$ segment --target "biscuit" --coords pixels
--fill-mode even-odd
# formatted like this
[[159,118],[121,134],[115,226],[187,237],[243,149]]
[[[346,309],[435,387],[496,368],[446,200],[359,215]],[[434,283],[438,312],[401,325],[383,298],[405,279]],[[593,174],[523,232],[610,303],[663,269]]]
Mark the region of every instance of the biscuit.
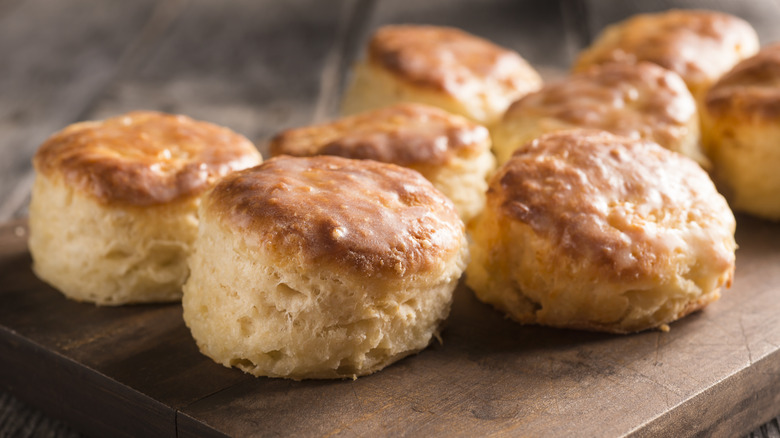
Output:
[[342,102],[342,114],[351,115],[403,101],[419,102],[439,107],[451,113],[462,115],[478,123],[488,126],[498,121],[505,110],[512,102],[523,95],[540,87],[542,82],[538,73],[517,53],[455,28],[417,25],[390,25],[379,28],[370,40],[365,59],[354,68],[352,83]]
[[741,60],[754,54],[760,48],[757,34],[750,24],[742,19],[726,13],[703,10],[671,10],[658,13],[639,14],[606,28],[589,48],[581,53],[574,66],[574,71],[581,71],[593,65],[615,62],[635,63],[641,61],[652,62],[680,74],[699,104],[703,102],[705,92],[717,79]]
[[502,120],[493,130],[494,150],[500,163],[506,162],[514,150],[544,133],[577,128],[590,128],[603,130],[630,138],[651,140],[671,150],[682,153],[703,164],[707,162],[700,148],[699,121],[695,100],[680,77],[675,73],[651,63],[641,62],[636,64],[622,64],[618,63],[598,65],[559,81],[545,84],[541,90],[528,94],[510,106]]
[[30,238],[29,244],[35,274],[71,299],[105,305],[179,300],[181,287],[188,274],[186,258],[197,231],[197,211],[200,195],[216,180],[229,172],[258,164],[261,158],[254,145],[245,138],[227,129],[181,116],[139,111],[101,121],[76,123],[51,136],[39,149],[32,161],[36,173],[29,213]]
[[466,280],[479,299],[496,307],[520,323],[620,333],[627,333],[662,326],[719,299],[721,286],[731,284],[735,258],[735,219],[724,198],[718,193],[705,171],[690,159],[651,142],[616,136],[602,131],[574,130],[543,135],[515,152],[491,179],[485,211],[468,226],[473,240]]
[[391,164],[332,156],[298,157],[281,156],[270,159],[261,165],[226,177],[204,198],[200,211],[200,227],[190,264],[192,273],[184,287],[183,317],[202,353],[224,366],[235,367],[254,375],[297,379],[318,378],[346,378],[369,374],[426,347],[448,315],[454,289],[464,269],[468,252],[464,228],[451,202],[417,172]]
[[715,84],[708,93],[703,117],[704,121],[706,150],[713,163],[713,173],[717,183],[735,210],[747,212],[767,219],[780,220],[780,146],[780,64],[780,44],[775,44],[764,48],[755,56],[741,62]]
[[270,141],[270,155],[312,156],[317,155],[334,155],[356,159],[368,159],[395,164],[416,170],[433,183],[435,187],[452,200],[462,219],[466,222],[480,212],[484,205],[484,193],[487,189],[486,176],[494,167],[494,159],[490,149],[490,137],[486,128],[462,117],[450,114],[438,108],[414,103],[401,103],[324,124],[288,130],[281,133]]

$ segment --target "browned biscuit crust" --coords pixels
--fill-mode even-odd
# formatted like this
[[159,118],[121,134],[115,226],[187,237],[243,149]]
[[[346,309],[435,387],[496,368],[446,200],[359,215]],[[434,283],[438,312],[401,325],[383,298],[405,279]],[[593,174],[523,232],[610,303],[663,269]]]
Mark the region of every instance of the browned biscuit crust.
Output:
[[758,50],[758,38],[754,29],[745,21],[735,16],[719,12],[703,10],[671,10],[666,12],[636,15],[620,23],[608,27],[590,47],[581,54],[574,67],[575,72],[591,65],[615,62],[627,62],[650,61],[680,74],[696,97],[701,98],[707,87],[742,59],[750,56]]
[[756,55],[741,62],[714,84],[707,94],[706,104],[708,112],[715,116],[739,118],[743,124],[759,121],[775,121],[780,119],[780,44],[774,44],[763,48]]
[[271,245],[276,252],[300,255],[305,263],[325,265],[359,272],[367,277],[378,276],[397,278],[433,269],[438,261],[449,258],[460,250],[463,226],[451,202],[417,172],[398,166],[367,160],[354,160],[332,156],[301,158],[281,156],[267,161],[259,166],[232,174],[217,184],[204,201],[204,211],[266,245]]
[[[557,248],[575,258],[595,260],[605,278],[650,278],[658,272],[658,265],[668,264],[675,255],[671,252],[669,243],[676,231],[674,221],[717,221],[732,215],[723,199],[715,192],[707,175],[695,162],[649,142],[633,140],[599,131],[574,130],[544,136],[517,151],[492,180],[488,196],[496,201],[504,215],[528,225],[538,234],[550,239]],[[712,264],[725,268],[733,264],[733,252],[715,245],[708,256]],[[651,233],[643,226],[651,220],[657,228]]]
[[631,138],[652,140],[669,149],[679,152],[698,147],[699,135],[696,102],[679,75],[649,62],[641,62],[637,64],[623,64],[617,63],[595,66],[583,72],[574,74],[564,80],[546,84],[541,90],[528,94],[509,107],[499,129],[511,130],[526,127],[533,120],[533,131],[542,132],[576,127],[600,129]]
[[720,288],[731,284],[734,270],[734,215],[705,172],[694,161],[647,141],[637,140],[593,130],[570,130],[543,135],[517,151],[491,180],[484,212],[469,224],[472,238],[466,281],[480,299],[503,311],[520,323],[624,333],[639,331],[669,323],[720,298]]
[[764,48],[756,55],[741,62],[714,84],[708,93],[702,115],[705,149],[713,163],[712,174],[734,209],[776,221],[780,220],[780,149],[777,142],[780,137],[780,44],[775,44]]
[[472,94],[484,92],[486,82],[505,92],[523,94],[537,89],[542,80],[530,65],[515,52],[500,47],[488,41],[455,28],[432,26],[408,25],[390,25],[378,29],[368,45],[368,62],[378,65],[391,72],[402,80],[423,88],[433,89],[460,98],[471,98]]
[[228,129],[180,115],[172,115],[148,111],[137,111],[102,121],[76,123],[53,135],[40,147],[33,160],[36,171],[48,177],[61,175],[67,183],[92,196],[102,203],[141,206],[162,204],[199,194],[220,177],[234,170],[257,164],[261,157],[250,141]]
[[453,115],[435,107],[412,103],[400,103],[391,106],[338,120],[330,123],[288,130],[274,137],[270,143],[271,155],[311,156],[316,155],[333,155],[357,159],[368,159],[405,166],[422,165],[444,165],[456,155],[466,157],[475,156],[485,151],[489,146],[489,135],[487,129],[462,117]]

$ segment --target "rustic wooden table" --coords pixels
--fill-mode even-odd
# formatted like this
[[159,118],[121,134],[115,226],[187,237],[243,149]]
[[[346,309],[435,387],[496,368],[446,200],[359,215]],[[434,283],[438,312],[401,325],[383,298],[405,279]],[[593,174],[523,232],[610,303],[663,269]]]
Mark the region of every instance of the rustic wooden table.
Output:
[[[385,23],[410,22],[457,26],[518,51],[548,77],[560,76],[578,49],[607,24],[637,12],[680,7],[696,7],[725,10],[749,20],[755,26],[763,43],[780,40],[780,1],[756,0],[742,2],[673,0],[647,2],[612,0],[542,2],[530,0],[437,0],[415,1],[369,0],[237,0],[214,2],[203,0],[140,0],[129,2],[86,0],[0,0],[0,224],[25,217],[32,177],[30,159],[37,147],[48,135],[75,121],[105,117],[136,109],[153,109],[184,114],[228,126],[260,144],[281,129],[334,117],[350,66],[373,29]],[[69,426],[25,404],[10,392],[0,392],[0,436],[78,436]],[[754,431],[743,430],[752,436],[780,437],[777,417]],[[13,278],[6,272],[0,272],[0,284]]]

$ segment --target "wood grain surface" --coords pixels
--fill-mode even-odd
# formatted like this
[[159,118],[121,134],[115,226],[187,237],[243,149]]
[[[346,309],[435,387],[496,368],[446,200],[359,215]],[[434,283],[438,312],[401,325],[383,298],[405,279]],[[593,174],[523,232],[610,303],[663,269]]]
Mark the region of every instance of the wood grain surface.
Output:
[[[474,300],[467,288],[460,288],[445,342],[373,376],[353,382],[291,382],[252,378],[214,365],[199,355],[183,326],[177,305],[100,309],[68,301],[33,277],[20,228],[6,225],[0,237],[0,385],[8,392],[0,396],[0,434],[68,436],[75,432],[19,404],[10,393],[91,435],[106,435],[122,420],[137,435],[152,431],[196,435],[219,432],[235,435],[305,432],[309,434],[447,434],[475,432],[521,435],[556,434],[574,430],[593,435],[647,434],[661,432],[746,434],[779,413],[778,390],[778,293],[777,226],[740,217],[737,284],[720,303],[673,326],[671,334],[653,332],[625,338],[515,326]],[[553,3],[528,0],[326,0],[233,0],[218,2],[183,0],[104,2],[96,0],[0,0],[0,119],[0,222],[25,217],[32,177],[29,159],[46,136],[75,121],[102,118],[135,109],[153,109],[186,114],[228,126],[262,144],[278,130],[334,117],[351,67],[372,30],[385,23],[410,22],[458,26],[518,51],[549,78],[563,75],[575,53],[606,25],[635,13],[677,7],[718,9],[741,16],[754,24],[763,43],[780,40],[780,2],[773,0],[729,1],[723,0],[561,0]],[[753,431],[754,436],[780,436],[776,420]],[[137,417],[124,417],[129,406]]]
[[443,341],[374,375],[351,381],[292,381],[254,377],[220,366],[199,353],[181,319],[181,307],[175,304],[102,308],[70,301],[33,276],[26,246],[26,228],[22,221],[0,229],[0,385],[90,435],[175,436],[327,436],[334,435],[437,436],[446,435],[659,436],[734,436],[771,420],[780,404],[780,286],[780,226],[740,216],[737,239],[740,246],[735,285],[719,302],[672,325],[670,333],[655,331],[625,336],[519,326],[477,300],[467,288],[459,286]]

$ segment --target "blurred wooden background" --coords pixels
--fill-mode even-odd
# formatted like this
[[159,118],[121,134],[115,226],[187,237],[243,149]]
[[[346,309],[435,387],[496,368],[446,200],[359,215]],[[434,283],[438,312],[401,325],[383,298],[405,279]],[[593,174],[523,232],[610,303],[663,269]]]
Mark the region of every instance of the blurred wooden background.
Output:
[[[0,0],[0,222],[25,216],[32,179],[30,159],[40,143],[52,133],[75,121],[103,118],[136,109],[151,109],[184,114],[230,127],[262,145],[263,141],[282,129],[334,118],[352,62],[360,55],[367,37],[376,27],[388,23],[425,23],[456,26],[516,50],[549,78],[562,76],[576,52],[606,25],[636,13],[677,7],[717,9],[745,18],[755,26],[763,44],[780,40],[780,0],[722,1],[686,0],[565,0],[545,2],[530,0],[430,0],[420,1],[362,0],[236,0],[213,2],[202,0],[138,0],[125,2],[85,0]],[[0,436],[73,436],[77,433],[5,393],[0,393]],[[780,437],[777,418],[751,435]]]

